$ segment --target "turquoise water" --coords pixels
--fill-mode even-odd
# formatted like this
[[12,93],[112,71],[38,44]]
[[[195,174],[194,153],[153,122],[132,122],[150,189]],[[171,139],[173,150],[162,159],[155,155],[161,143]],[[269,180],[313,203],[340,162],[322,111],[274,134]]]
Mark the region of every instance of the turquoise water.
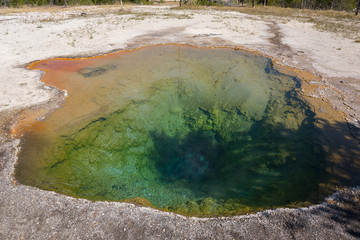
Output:
[[[58,78],[65,82],[64,86],[69,91],[69,97],[63,107],[55,112],[25,135],[16,171],[16,178],[22,183],[78,197],[94,200],[128,201],[193,216],[226,216],[281,206],[316,202],[323,197],[318,186],[326,180],[324,151],[318,141],[318,135],[313,123],[314,116],[307,104],[298,97],[297,88],[301,85],[294,77],[281,74],[273,68],[269,59],[230,49],[211,49],[172,45],[150,47],[103,58],[88,60],[84,59],[73,61],[74,69],[68,68],[62,72],[56,72]],[[38,67],[50,69],[47,77],[56,66],[64,66],[64,59],[46,63]]]

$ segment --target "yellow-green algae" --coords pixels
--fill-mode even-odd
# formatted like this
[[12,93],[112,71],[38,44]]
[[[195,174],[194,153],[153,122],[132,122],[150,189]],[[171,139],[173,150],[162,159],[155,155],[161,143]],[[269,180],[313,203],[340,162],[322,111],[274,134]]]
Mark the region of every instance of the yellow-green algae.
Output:
[[228,216],[296,203],[300,205],[320,200],[323,196],[318,186],[326,181],[325,160],[322,148],[318,143],[318,133],[313,124],[314,116],[305,102],[297,96],[298,81],[293,77],[282,74],[273,69],[269,59],[230,49],[211,49],[172,45],[163,45],[96,59],[64,60],[48,60],[38,68],[48,68],[48,79],[57,65],[67,65],[66,71],[56,71],[56,78],[60,79],[69,96],[63,107],[53,113],[31,131],[25,134],[15,176],[22,183],[73,196],[95,200],[126,201],[192,216]]

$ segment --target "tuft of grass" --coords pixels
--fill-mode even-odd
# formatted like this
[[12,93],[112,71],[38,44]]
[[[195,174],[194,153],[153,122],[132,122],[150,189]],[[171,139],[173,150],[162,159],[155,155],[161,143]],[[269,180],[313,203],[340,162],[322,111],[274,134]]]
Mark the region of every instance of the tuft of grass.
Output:
[[73,39],[73,40],[69,45],[73,47],[75,47],[76,39]]
[[114,14],[119,15],[126,15],[133,14],[130,10],[124,9],[120,9],[120,10],[114,13]]
[[193,19],[191,18],[193,17],[188,14],[176,14],[170,13],[166,13],[164,14],[158,15],[161,16],[166,19],[172,19],[170,18],[181,19]]

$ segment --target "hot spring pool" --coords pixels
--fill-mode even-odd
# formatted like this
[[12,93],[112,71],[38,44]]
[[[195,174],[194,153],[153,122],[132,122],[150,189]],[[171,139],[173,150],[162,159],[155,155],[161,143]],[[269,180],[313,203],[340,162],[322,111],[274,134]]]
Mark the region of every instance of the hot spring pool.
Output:
[[326,158],[319,140],[322,136],[314,125],[314,114],[304,100],[298,95],[299,81],[294,77],[283,74],[273,68],[270,59],[227,48],[201,48],[179,45],[160,45],[98,57],[78,59],[55,59],[38,62],[32,67],[48,72],[43,79],[46,83],[68,91],[68,97],[62,108],[55,111],[24,135],[15,176],[20,183],[77,197],[95,200],[126,201],[192,216],[226,216],[283,206],[314,203],[325,198],[321,186],[327,183]]

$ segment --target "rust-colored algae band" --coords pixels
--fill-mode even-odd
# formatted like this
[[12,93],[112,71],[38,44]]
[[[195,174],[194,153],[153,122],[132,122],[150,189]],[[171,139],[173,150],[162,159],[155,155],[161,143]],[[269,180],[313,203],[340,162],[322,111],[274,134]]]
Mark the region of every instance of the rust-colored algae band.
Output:
[[29,65],[29,69],[38,69],[46,72],[42,79],[46,84],[68,91],[67,99],[62,108],[53,112],[43,121],[37,123],[27,132],[29,124],[22,123],[36,118],[23,117],[13,129],[14,134],[24,134],[15,177],[21,183],[81,198],[129,202],[189,216],[209,217],[216,216],[231,216],[284,206],[294,207],[305,206],[321,201],[337,187],[360,182],[356,172],[360,167],[353,162],[359,155],[351,140],[344,135],[346,123],[343,114],[334,110],[327,101],[310,97],[316,89],[310,83],[317,78],[311,74],[282,65],[256,52],[237,48],[211,48],[172,44],[164,44],[117,52],[95,57],[67,59],[57,58],[36,62]]

